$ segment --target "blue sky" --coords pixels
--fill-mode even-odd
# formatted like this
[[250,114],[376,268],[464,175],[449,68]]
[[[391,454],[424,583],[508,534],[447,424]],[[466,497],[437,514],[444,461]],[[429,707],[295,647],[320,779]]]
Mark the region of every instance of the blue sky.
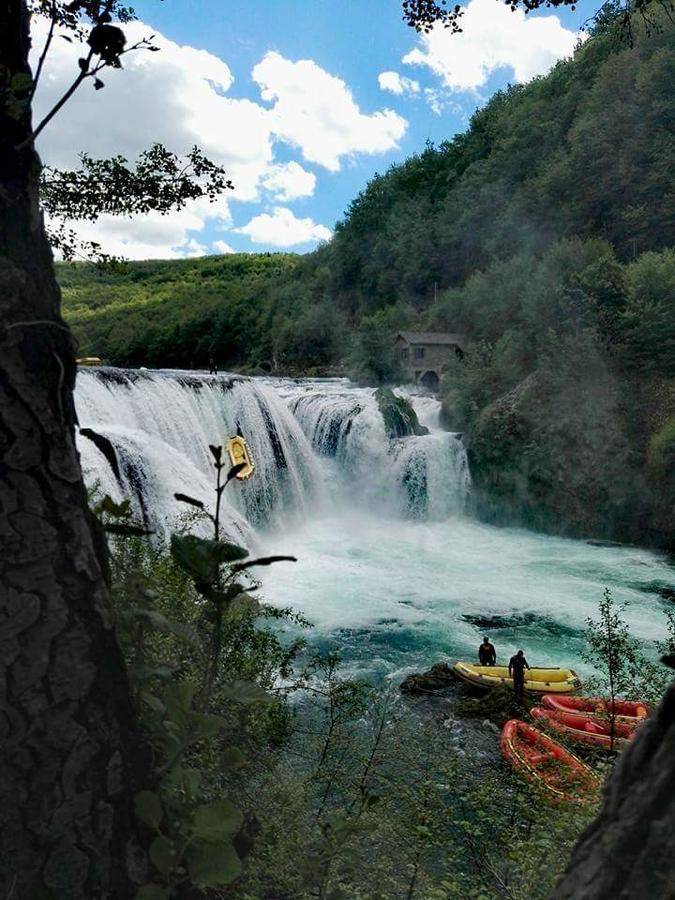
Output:
[[[236,185],[234,193],[211,209],[201,204],[164,219],[105,220],[81,226],[82,235],[128,257],[172,257],[231,251],[290,250],[304,252],[326,239],[352,199],[374,174],[422,149],[427,138],[437,143],[465,129],[474,110],[508,82],[526,81],[572,51],[580,25],[595,7],[585,2],[576,9],[548,10],[526,17],[495,0],[469,0],[461,36],[439,29],[425,39],[402,23],[399,0],[227,0],[140,0],[135,4],[139,22],[127,30],[130,40],[155,31],[162,53],[127,56],[124,71],[106,73],[106,89],[96,93],[86,84],[46,132],[38,148],[47,164],[73,165],[78,149],[102,156],[119,152],[131,158],[156,139],[180,153],[196,143],[227,168]],[[37,97],[38,112],[49,107],[71,77],[78,49],[63,42],[56,44]]]

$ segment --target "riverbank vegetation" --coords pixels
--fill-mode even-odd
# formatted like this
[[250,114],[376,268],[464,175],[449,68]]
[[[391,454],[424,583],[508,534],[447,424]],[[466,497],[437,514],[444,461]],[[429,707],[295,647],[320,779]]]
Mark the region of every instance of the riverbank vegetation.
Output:
[[378,174],[352,203],[331,242],[310,255],[243,255],[171,262],[130,263],[123,274],[105,274],[91,267],[59,267],[65,313],[80,341],[80,352],[123,365],[206,366],[209,358],[251,373],[309,374],[342,371],[372,384],[394,382],[402,376],[391,338],[401,328],[462,332],[468,336],[464,361],[450,366],[441,384],[446,426],[467,433],[478,508],[482,517],[578,536],[591,536],[675,547],[675,489],[671,465],[675,411],[675,202],[672,173],[675,59],[675,31],[635,27],[634,45],[627,46],[611,3],[573,59],[558,63],[549,75],[498,93],[472,119],[468,131]]
[[[155,785],[135,795],[135,813],[154,836],[149,850],[152,867],[138,900],[178,898],[190,882],[206,896],[258,900],[333,898],[432,900],[503,898],[548,898],[578,836],[597,811],[597,804],[553,804],[504,765],[498,750],[499,729],[514,712],[513,693],[496,691],[479,701],[461,698],[453,688],[423,699],[350,677],[331,648],[313,649],[307,622],[293,612],[267,603],[252,573],[258,565],[285,564],[280,557],[252,560],[244,549],[218,539],[218,500],[227,483],[219,474],[215,502],[179,494],[187,511],[169,545],[151,544],[129,518],[129,506],[104,499],[95,505],[111,536],[113,592],[118,628],[138,713],[152,747]],[[599,622],[588,622],[589,659],[601,676],[607,664],[623,690],[643,689],[648,676],[655,699],[667,682],[667,669],[646,661],[645,650],[628,636],[619,609],[607,593]],[[611,770],[612,756],[591,753],[589,760],[603,778]],[[613,632],[628,663],[616,673]],[[219,448],[212,448],[215,464],[224,475]],[[201,537],[205,523],[214,529],[214,539]],[[658,650],[672,653],[672,617],[670,640]],[[528,718],[527,705],[515,710],[519,718]]]

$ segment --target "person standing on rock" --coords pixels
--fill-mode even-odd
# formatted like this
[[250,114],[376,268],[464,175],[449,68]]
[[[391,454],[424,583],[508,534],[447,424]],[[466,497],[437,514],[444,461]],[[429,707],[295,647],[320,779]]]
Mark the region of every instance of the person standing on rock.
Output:
[[525,669],[531,669],[526,660],[522,648],[516,655],[512,656],[509,662],[509,676],[513,677],[514,692],[517,698],[522,699],[524,690],[524,673]]
[[494,645],[489,641],[488,637],[484,637],[483,642],[479,647],[479,661],[481,665],[490,666],[494,666],[496,663],[496,651]]

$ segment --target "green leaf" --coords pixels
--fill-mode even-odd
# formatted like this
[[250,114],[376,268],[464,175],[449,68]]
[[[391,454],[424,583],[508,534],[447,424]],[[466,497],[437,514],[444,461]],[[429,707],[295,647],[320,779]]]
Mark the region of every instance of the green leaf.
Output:
[[240,830],[243,820],[243,816],[230,801],[224,799],[200,807],[196,810],[193,825],[193,834],[203,841],[220,843],[232,837]]
[[241,863],[232,845],[228,844],[206,844],[188,847],[185,855],[191,880],[202,887],[215,887],[228,884],[235,880],[241,872]]
[[180,493],[175,493],[174,495],[175,499],[179,501],[193,506],[203,510],[204,508],[204,503],[201,501],[184,494]]
[[32,83],[31,77],[27,73],[17,72],[12,77],[10,83],[11,90],[15,92],[20,91],[25,91],[30,90]]
[[154,610],[145,608],[135,607],[130,611],[136,619],[144,621],[150,625],[159,632],[171,634],[190,644],[197,645],[198,641],[198,637],[194,629],[187,625],[170,621],[162,614]]
[[231,567],[233,572],[239,572],[254,566],[268,566],[280,561],[289,561],[296,562],[297,558],[293,556],[278,555],[274,556],[259,558]]
[[248,555],[248,551],[238,545],[227,542],[203,539],[193,535],[181,536],[172,534],[171,541],[171,554],[177,564],[191,575],[196,580],[208,583],[213,581],[221,564],[243,559]]
[[233,620],[242,619],[248,614],[254,614],[260,611],[260,605],[256,599],[245,593],[239,593],[232,601],[227,612],[228,619]]
[[229,684],[224,685],[222,689],[224,696],[239,703],[245,704],[264,703],[269,703],[271,698],[265,690],[258,684],[254,682],[242,681],[236,681]]
[[131,506],[130,500],[127,499],[118,504],[111,499],[109,495],[105,495],[103,499],[99,502],[95,508],[95,512],[99,515],[104,512],[115,518],[121,518],[129,514]]
[[193,712],[189,714],[189,719],[193,727],[193,732],[195,740],[208,739],[216,736],[222,730],[226,723],[225,719],[216,715]]
[[138,819],[145,824],[153,828],[157,829],[161,822],[163,815],[162,807],[160,799],[156,793],[147,790],[143,790],[134,796],[134,807],[135,813]]
[[104,526],[106,532],[116,535],[125,537],[134,536],[148,536],[154,534],[154,531],[137,526],[124,524],[106,523]]
[[169,900],[169,894],[166,888],[156,884],[148,883],[140,888],[135,895],[135,900]]
[[222,768],[226,770],[236,770],[242,767],[246,762],[246,758],[243,752],[238,747],[229,747],[223,751],[220,757]]
[[177,855],[173,845],[163,834],[155,838],[150,846],[149,855],[152,862],[161,874],[165,875],[169,874],[177,862]]
[[141,696],[144,703],[154,712],[163,715],[166,710],[164,703],[160,699],[150,692],[144,691]]

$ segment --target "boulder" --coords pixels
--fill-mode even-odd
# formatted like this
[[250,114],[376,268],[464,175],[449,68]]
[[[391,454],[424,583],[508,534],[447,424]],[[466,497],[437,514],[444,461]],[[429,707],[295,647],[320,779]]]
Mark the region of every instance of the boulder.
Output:
[[400,686],[401,692],[407,694],[420,694],[437,693],[453,684],[455,680],[451,667],[446,663],[437,663],[424,673],[415,673],[406,677]]
[[425,435],[429,433],[428,429],[420,424],[417,416],[411,404],[405,399],[396,395],[388,388],[378,388],[375,392],[375,397],[382,414],[387,435],[391,439],[401,438],[413,435]]

